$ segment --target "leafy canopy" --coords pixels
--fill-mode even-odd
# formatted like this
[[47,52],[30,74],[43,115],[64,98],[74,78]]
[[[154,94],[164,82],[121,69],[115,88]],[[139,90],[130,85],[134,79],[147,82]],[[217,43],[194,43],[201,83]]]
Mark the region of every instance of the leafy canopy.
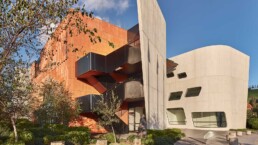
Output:
[[63,85],[63,83],[60,83],[50,78],[45,81],[42,85],[39,90],[39,95],[43,100],[43,102],[41,106],[35,111],[36,121],[41,124],[61,124],[68,125],[69,122],[74,119],[79,115],[79,107],[76,102],[71,99],[71,94],[67,91]]

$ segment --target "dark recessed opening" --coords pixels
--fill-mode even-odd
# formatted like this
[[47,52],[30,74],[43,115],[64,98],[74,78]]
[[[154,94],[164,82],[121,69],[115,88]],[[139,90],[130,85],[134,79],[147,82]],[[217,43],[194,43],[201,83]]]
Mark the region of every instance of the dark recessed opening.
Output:
[[184,92],[180,91],[178,92],[174,92],[170,93],[169,101],[176,100],[180,100],[183,93]]
[[192,88],[188,88],[186,93],[186,97],[190,97],[199,96],[201,89],[201,87],[196,87]]
[[167,78],[175,77],[174,76],[174,74],[175,73],[171,72],[167,74]]
[[179,79],[186,78],[187,76],[187,75],[184,71],[183,73],[179,73],[178,76]]
[[226,116],[224,112],[192,112],[192,117],[193,123],[195,127],[204,128],[222,128],[227,127],[227,125]]

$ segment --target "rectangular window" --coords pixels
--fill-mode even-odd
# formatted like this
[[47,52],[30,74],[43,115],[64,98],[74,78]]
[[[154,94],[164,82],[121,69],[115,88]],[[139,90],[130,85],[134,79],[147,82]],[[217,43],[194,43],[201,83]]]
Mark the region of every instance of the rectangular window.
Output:
[[183,108],[169,108],[168,110],[167,108],[167,113],[168,121],[170,125],[185,125],[186,123],[186,119],[185,115],[184,110]]
[[180,91],[178,92],[174,92],[170,93],[169,101],[176,100],[180,100],[183,93],[184,92]]
[[199,95],[201,91],[201,87],[195,87],[193,88],[188,88],[186,93],[186,97],[192,97],[199,96]]
[[179,73],[178,76],[179,79],[186,78],[187,76],[187,75],[184,71],[183,73]]
[[193,123],[195,127],[204,128],[220,128],[227,127],[226,117],[224,112],[193,112],[192,115]]
[[167,78],[175,77],[174,76],[174,74],[175,73],[171,72],[167,74]]

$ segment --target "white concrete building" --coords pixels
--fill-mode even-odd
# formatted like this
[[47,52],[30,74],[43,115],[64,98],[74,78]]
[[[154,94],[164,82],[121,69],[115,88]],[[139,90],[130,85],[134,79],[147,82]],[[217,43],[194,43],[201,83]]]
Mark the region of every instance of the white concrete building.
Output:
[[176,69],[173,73],[169,74],[166,80],[166,96],[167,128],[177,128],[217,130],[223,130],[245,128],[246,126],[246,110],[248,87],[249,65],[249,56],[246,55],[228,46],[218,45],[213,46],[209,46],[197,49],[177,56],[170,59],[177,63],[178,65]]

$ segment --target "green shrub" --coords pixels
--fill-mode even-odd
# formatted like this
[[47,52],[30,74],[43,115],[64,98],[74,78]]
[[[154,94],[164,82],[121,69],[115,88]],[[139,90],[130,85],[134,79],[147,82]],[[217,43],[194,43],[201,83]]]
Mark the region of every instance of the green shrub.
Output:
[[[33,142],[34,138],[33,133],[29,131],[24,130],[22,131],[18,131],[18,137],[19,141],[26,143],[30,143]],[[13,132],[11,132],[8,139],[10,143],[11,142],[14,142],[15,141],[15,137]]]
[[247,120],[247,126],[252,129],[258,129],[258,118],[251,118]]
[[66,136],[69,141],[75,144],[83,145],[84,144],[89,144],[90,142],[90,133],[86,131],[70,131]]
[[8,123],[4,122],[0,122],[0,140],[0,144],[3,144],[1,142],[6,142],[9,137],[9,136],[11,132],[10,128]]
[[66,130],[68,130],[68,126],[63,125],[59,124],[48,124],[43,127],[46,128],[50,130],[52,134],[53,135],[60,135],[65,134]]
[[127,140],[131,143],[133,143],[134,139],[139,137],[136,135],[129,135],[127,138]]
[[21,141],[16,142],[16,143],[13,141],[9,141],[4,144],[5,145],[25,145],[25,143]]
[[[17,143],[17,144],[36,145],[43,145],[43,144],[47,145],[54,141],[63,141],[77,145],[89,144],[90,140],[90,132],[89,128],[85,127],[69,127],[64,125],[54,124],[49,124],[41,127],[33,124],[33,123],[25,119],[21,119],[17,122],[17,126],[19,141],[21,142]],[[1,121],[0,124],[0,144],[8,142],[8,144],[13,144],[15,139],[14,137],[14,133],[8,129],[9,126],[4,129],[9,131],[2,133],[2,129],[5,127],[1,127]]]
[[113,133],[106,133],[108,134],[104,134],[100,136],[101,139],[105,139],[106,140],[110,143],[115,143],[115,139]]
[[147,136],[142,139],[142,143],[145,145],[154,145],[154,141],[153,136],[152,134],[148,134]]
[[44,145],[44,141],[43,138],[35,138],[34,141],[34,145]]
[[186,135],[183,134],[185,133],[182,133],[180,129],[166,129],[164,130],[147,130],[147,136],[144,138],[144,142],[142,143],[149,145],[158,145],[162,144],[167,145],[172,144],[179,140]]
[[23,131],[19,133],[19,136],[20,140],[26,142],[24,143],[31,142],[32,142],[34,138],[33,134],[31,133],[33,132],[27,131]]
[[49,145],[51,142],[58,141],[66,141],[69,139],[65,136],[67,135],[65,135],[51,136],[47,135],[43,137],[43,141],[45,145]]
[[51,144],[49,143],[53,140],[52,136],[47,135],[43,137],[43,140],[44,144],[49,145],[47,144]]
[[21,130],[24,129],[28,129],[33,127],[36,126],[35,124],[27,119],[18,119],[16,123],[16,127]]
[[[90,140],[90,133],[88,128],[84,127],[68,127],[61,125],[47,125],[48,131],[49,129],[51,133],[47,133],[43,135],[43,140],[44,144],[50,144],[50,142],[57,141],[61,141],[70,142],[76,145],[78,145],[89,144]],[[43,130],[47,131],[46,128]],[[53,135],[50,135],[51,134]]]
[[97,140],[98,139],[90,139],[90,144],[96,144]]
[[154,139],[155,145],[171,145],[175,143],[176,142],[173,138],[166,136],[159,136],[161,137],[157,137]]

